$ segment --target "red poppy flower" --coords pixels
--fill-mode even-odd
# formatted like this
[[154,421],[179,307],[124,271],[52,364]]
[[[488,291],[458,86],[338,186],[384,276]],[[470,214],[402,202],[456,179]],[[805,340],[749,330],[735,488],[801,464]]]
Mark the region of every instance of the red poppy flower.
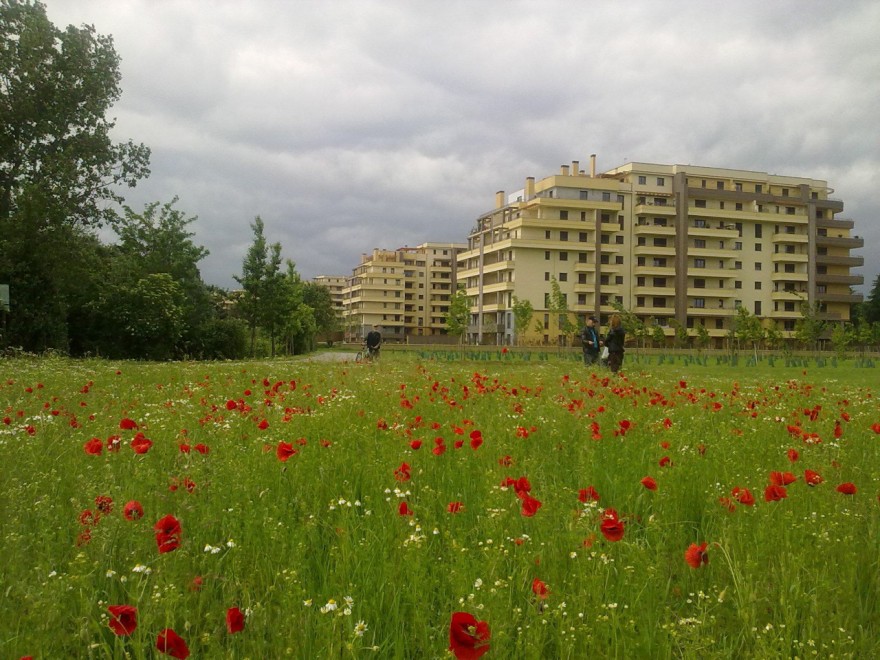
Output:
[[203,580],[202,576],[195,576],[191,582],[189,587],[190,591],[201,591],[203,584]]
[[509,455],[505,455],[498,460],[498,465],[505,467],[510,467],[513,463],[513,458]]
[[189,657],[190,653],[185,641],[172,629],[167,628],[158,634],[156,644],[156,648],[163,653],[179,660],[185,660]]
[[267,420],[263,419],[259,422],[258,427],[261,430],[265,430],[269,428],[269,424]]
[[659,467],[667,467],[672,465],[672,462],[669,456],[665,456],[660,459],[659,463]]
[[412,450],[416,450],[420,449],[423,443],[422,440],[417,439],[410,442],[410,446]]
[[83,448],[86,454],[93,455],[100,455],[103,450],[103,442],[97,438],[93,438],[83,444]]
[[709,559],[706,550],[707,544],[705,542],[699,545],[692,543],[687,549],[684,554],[685,560],[691,568],[697,569],[702,565],[708,563]]
[[130,444],[135,453],[141,455],[147,453],[153,445],[152,441],[147,438],[140,432],[138,432],[133,439]]
[[538,578],[534,578],[532,585],[532,591],[538,598],[542,600],[547,599],[550,593],[548,588],[544,582]]
[[852,495],[856,494],[857,490],[855,485],[851,482],[845,482],[837,486],[836,491],[848,495]]
[[532,497],[527,493],[523,493],[521,496],[522,503],[521,514],[526,517],[533,517],[535,514],[542,505],[540,501]]
[[124,505],[123,514],[126,519],[131,521],[138,520],[143,517],[144,513],[141,502],[134,500],[128,502]]
[[785,472],[771,471],[770,476],[770,481],[772,485],[781,486],[786,486],[796,481],[798,479],[790,472]]
[[175,517],[169,514],[160,519],[154,526],[155,535],[159,553],[166,553],[174,550],[178,548],[181,540],[182,530],[180,523]]
[[578,496],[579,502],[586,503],[590,501],[599,501],[600,497],[598,493],[592,485],[591,485],[584,489],[580,489]]
[[640,482],[645,488],[649,490],[656,491],[657,489],[657,484],[655,480],[649,476],[645,476]]
[[787,452],[787,456],[789,461],[793,463],[799,459],[799,452],[791,447]]
[[106,447],[109,452],[114,452],[118,451],[121,445],[121,440],[120,436],[116,435],[112,435],[107,438],[106,443]]
[[111,616],[109,622],[109,626],[116,636],[127,636],[132,634],[137,628],[137,608],[129,605],[114,605],[107,608]]
[[191,450],[191,448],[190,444],[184,443],[180,443],[179,446],[179,452],[185,454],[189,454]]
[[139,428],[138,424],[133,420],[129,418],[123,418],[119,424],[119,428],[123,430],[135,430]]
[[880,434],[880,422],[876,423],[874,423],[870,426],[871,430],[878,434]]
[[102,495],[103,496],[97,496],[95,500],[95,504],[98,511],[103,514],[108,515],[112,512],[112,507],[113,501],[111,497]]
[[227,610],[226,617],[226,626],[229,634],[234,634],[242,631],[245,626],[245,614],[237,607],[232,607]]
[[402,501],[398,508],[398,514],[401,516],[412,516],[414,512],[408,506],[407,502]]
[[408,463],[403,462],[399,467],[395,469],[394,474],[396,480],[402,482],[409,481],[411,477],[411,469]]
[[787,497],[787,491],[784,486],[773,484],[771,484],[766,487],[764,495],[767,502],[778,501]]
[[807,469],[804,473],[804,480],[807,485],[811,486],[815,486],[821,484],[824,480],[822,476],[816,472],[812,470]]
[[459,513],[464,507],[463,503],[459,501],[450,502],[447,506],[447,512],[454,514]]
[[443,444],[438,444],[432,449],[432,453],[435,455],[439,456],[443,454],[446,450],[447,449],[445,445]]
[[231,411],[236,409],[238,405],[236,401],[231,399],[226,401],[226,406],[225,406],[228,411]]
[[463,612],[454,612],[451,619],[449,634],[450,644],[449,648],[458,660],[476,660],[490,650],[489,640],[491,635],[488,625],[485,621],[477,621],[475,617],[469,613]]
[[204,444],[200,443],[196,445],[195,445],[194,449],[198,452],[203,455],[207,455],[208,454],[210,450],[208,446]]
[[747,506],[753,506],[755,502],[753,495],[749,490],[745,488],[735,487],[732,491],[732,496],[741,504]]
[[531,491],[531,485],[528,479],[524,475],[512,483],[517,495],[521,497],[524,493],[527,493]]
[[600,528],[600,530],[607,540],[614,542],[619,541],[623,538],[625,531],[624,523],[619,518],[615,509],[610,508],[605,510]]
[[833,432],[834,438],[838,439],[842,436],[843,432],[843,430],[838,420],[836,423],[835,421],[835,427]]
[[470,433],[471,447],[475,450],[479,448],[483,442],[482,432],[478,430],[475,430]]
[[292,443],[288,442],[280,441],[277,446],[276,451],[276,456],[280,461],[285,462],[292,456],[298,453],[298,450],[294,448]]

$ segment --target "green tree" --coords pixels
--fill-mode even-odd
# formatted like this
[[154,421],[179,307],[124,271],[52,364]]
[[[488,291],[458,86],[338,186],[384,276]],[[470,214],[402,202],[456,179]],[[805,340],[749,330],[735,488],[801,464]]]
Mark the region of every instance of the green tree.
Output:
[[292,297],[299,283],[299,276],[296,272],[293,262],[288,261],[288,273],[282,271],[281,243],[276,242],[269,246],[265,270],[261,288],[262,292],[262,303],[260,307],[259,321],[262,329],[269,335],[271,356],[276,357],[276,341],[281,333],[286,321],[294,306]]
[[534,309],[531,302],[527,299],[523,299],[513,296],[513,303],[512,308],[514,319],[514,324],[516,335],[516,342],[521,345],[522,341],[534,314]]
[[758,346],[765,338],[764,329],[760,319],[756,316],[752,314],[743,306],[739,306],[736,311],[737,313],[733,321],[732,334],[739,345],[751,345],[756,361],[757,357]]
[[660,347],[664,347],[666,342],[666,337],[665,332],[663,328],[659,323],[654,323],[651,334],[654,345]]
[[122,339],[120,346],[124,357],[136,357],[157,360],[165,360],[174,357],[185,326],[184,309],[184,294],[179,284],[167,273],[148,274],[134,282],[129,286],[123,285],[113,288],[109,301],[114,312],[113,316]]
[[548,311],[551,317],[557,321],[557,326],[562,340],[561,345],[571,345],[573,336],[577,332],[578,328],[569,311],[566,295],[562,292],[557,280],[554,276],[551,280],[551,292],[548,301]]
[[674,330],[673,338],[674,346],[679,349],[686,348],[690,340],[687,330],[687,328],[676,320],[672,320],[671,323]]
[[242,276],[233,276],[242,288],[242,292],[237,302],[237,308],[241,316],[247,324],[250,331],[250,351],[252,356],[255,351],[256,332],[261,322],[264,297],[264,286],[268,265],[268,247],[264,234],[264,224],[261,218],[257,216],[251,226],[254,235],[254,239],[245,256],[242,267]]
[[331,294],[328,287],[312,282],[304,282],[303,287],[303,302],[313,310],[317,335],[324,335],[329,340],[333,333],[340,331],[340,323],[333,305]]
[[465,289],[464,285],[459,284],[456,290],[450,297],[449,306],[446,317],[446,326],[449,334],[458,337],[459,346],[463,340],[463,336],[467,329],[470,317],[470,302]]
[[880,274],[875,279],[869,295],[860,306],[860,317],[869,323],[876,323],[880,322]]
[[820,317],[819,307],[817,303],[810,304],[805,302],[800,305],[801,318],[797,319],[794,332],[797,339],[807,347],[818,350],[819,346],[819,342],[826,329],[826,324]]
[[832,326],[831,333],[831,341],[836,355],[840,360],[846,357],[848,349],[857,339],[857,334],[854,327],[850,324],[846,323],[837,323]]
[[119,60],[110,37],[98,35],[92,27],[57,29],[48,19],[44,3],[19,0],[0,0],[0,223],[0,282],[9,283],[16,300],[28,303],[15,305],[9,317],[9,339],[28,348],[66,347],[71,299],[83,283],[72,279],[71,273],[89,265],[72,263],[79,253],[67,251],[71,243],[88,245],[87,228],[113,222],[118,218],[113,202],[120,202],[119,186],[133,186],[148,173],[149,150],[142,145],[114,143],[109,136],[115,124],[106,114],[121,94]]
[[708,346],[711,340],[709,332],[704,323],[697,323],[695,326],[696,334],[694,338],[694,344],[699,353]]

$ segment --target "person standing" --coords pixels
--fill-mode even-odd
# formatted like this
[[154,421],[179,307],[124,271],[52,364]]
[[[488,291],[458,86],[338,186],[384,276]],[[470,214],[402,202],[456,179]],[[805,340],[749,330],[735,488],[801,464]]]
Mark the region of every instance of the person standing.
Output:
[[608,366],[613,373],[617,373],[622,365],[625,350],[624,346],[625,340],[625,332],[622,326],[622,320],[619,314],[613,314],[610,319],[608,332],[604,341],[605,346],[608,348]]
[[599,358],[600,342],[598,332],[595,325],[598,320],[593,316],[589,316],[587,319],[580,336],[582,342],[584,362],[585,366],[589,366],[597,363]]
[[367,354],[371,359],[375,359],[379,357],[379,352],[381,344],[381,335],[378,330],[378,326],[373,325],[371,331],[366,335],[365,344],[367,350]]

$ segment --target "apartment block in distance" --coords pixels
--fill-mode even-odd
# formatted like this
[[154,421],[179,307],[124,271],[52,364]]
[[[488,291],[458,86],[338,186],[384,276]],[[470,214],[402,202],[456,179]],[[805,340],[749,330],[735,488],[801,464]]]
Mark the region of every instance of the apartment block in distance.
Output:
[[343,323],[346,341],[361,342],[373,325],[379,326],[384,341],[408,341],[412,338],[446,334],[446,318],[450,297],[455,290],[457,274],[457,254],[465,248],[464,244],[427,242],[415,247],[405,247],[394,250],[375,249],[369,254],[363,254],[360,262],[346,282],[343,292]]
[[[329,292],[332,306],[338,324],[338,328],[342,329],[344,321],[344,290],[346,286],[347,278],[342,275],[319,275],[312,279],[313,283],[327,288]],[[333,337],[334,341],[342,337]]]
[[629,163],[597,175],[595,156],[591,156],[589,174],[575,161],[540,181],[527,177],[524,188],[512,194],[496,193],[495,208],[479,217],[468,238],[468,249],[460,255],[459,275],[473,301],[470,340],[485,343],[514,342],[513,297],[530,301],[536,314],[523,339],[553,344],[563,340],[548,308],[552,282],[555,278],[571,312],[581,319],[590,313],[600,315],[603,325],[618,303],[641,318],[665,328],[668,336],[679,323],[693,334],[698,324],[706,328],[717,345],[730,331],[739,306],[790,335],[805,303],[813,305],[824,320],[848,321],[850,305],[863,299],[849,288],[863,283],[863,277],[850,271],[864,262],[850,251],[863,247],[863,239],[851,235],[853,220],[839,218],[844,203],[829,196],[832,192],[825,181],[742,170],[683,165]]

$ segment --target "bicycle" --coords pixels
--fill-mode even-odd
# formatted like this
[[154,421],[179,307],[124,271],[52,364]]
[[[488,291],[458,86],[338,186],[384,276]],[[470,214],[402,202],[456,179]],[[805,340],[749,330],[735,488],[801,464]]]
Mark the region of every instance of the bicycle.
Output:
[[356,354],[355,359],[357,363],[378,361],[379,356],[379,346],[371,347],[364,345],[360,351]]

